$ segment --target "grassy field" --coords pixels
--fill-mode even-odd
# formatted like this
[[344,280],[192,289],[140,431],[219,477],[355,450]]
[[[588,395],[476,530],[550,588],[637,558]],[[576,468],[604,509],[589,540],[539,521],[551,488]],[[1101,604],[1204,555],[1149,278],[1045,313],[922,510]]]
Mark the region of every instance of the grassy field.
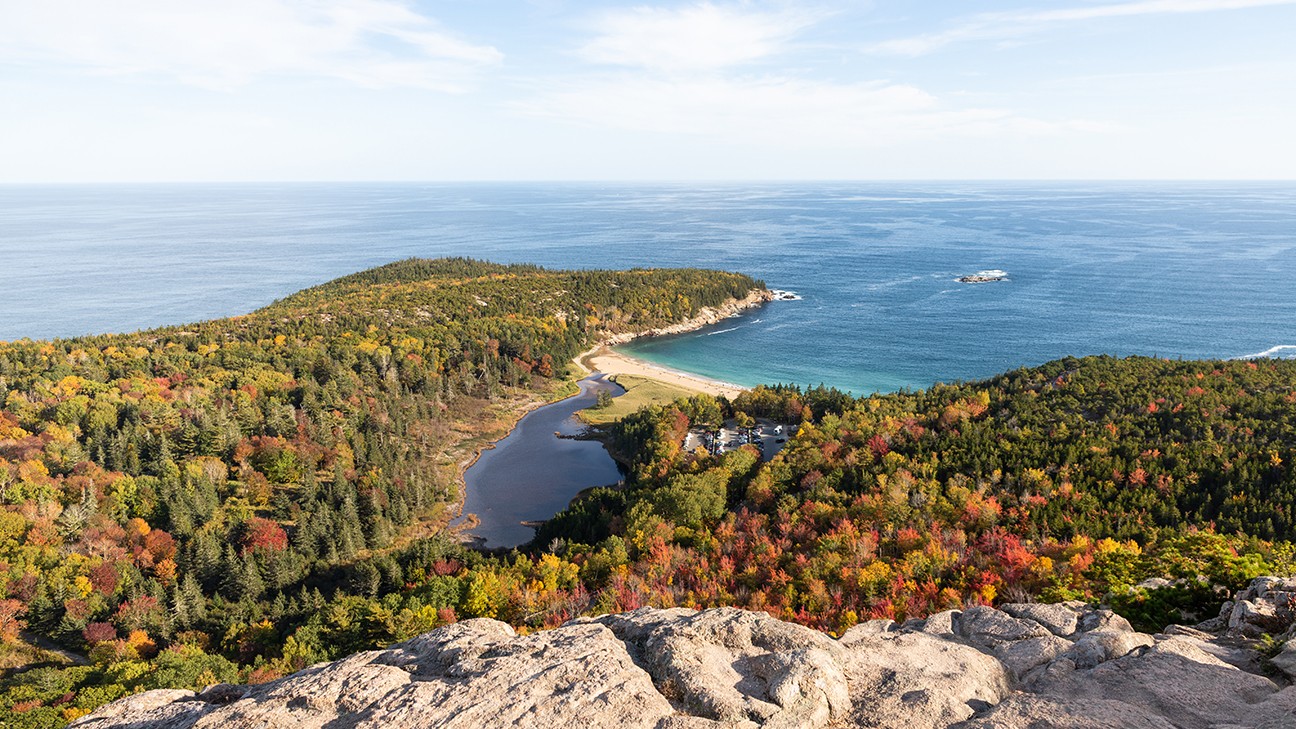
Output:
[[696,394],[689,390],[650,379],[631,375],[618,375],[609,379],[626,389],[626,393],[612,400],[611,404],[604,408],[592,408],[580,411],[579,416],[586,422],[592,424],[606,424],[617,420],[647,405],[668,403],[680,398]]

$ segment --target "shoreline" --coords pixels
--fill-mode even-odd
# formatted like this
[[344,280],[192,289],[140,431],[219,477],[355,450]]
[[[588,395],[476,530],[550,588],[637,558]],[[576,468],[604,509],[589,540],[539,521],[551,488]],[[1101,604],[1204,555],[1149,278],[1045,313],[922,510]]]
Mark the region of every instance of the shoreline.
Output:
[[601,346],[611,347],[641,338],[688,333],[733,317],[744,311],[764,304],[774,300],[775,296],[774,292],[768,289],[752,289],[743,299],[731,299],[718,307],[704,307],[693,317],[680,323],[638,332],[614,334],[606,337],[601,341]]
[[474,539],[466,532],[475,526],[475,514],[471,520],[463,513],[466,502],[466,471],[472,467],[486,451],[495,448],[498,442],[512,433],[524,417],[531,412],[552,402],[558,402],[562,400],[547,401],[541,398],[535,397],[537,393],[533,393],[529,396],[520,398],[510,407],[506,407],[506,415],[511,417],[511,422],[503,434],[478,447],[471,448],[466,457],[454,461],[455,473],[454,482],[457,486],[457,497],[452,504],[445,522],[444,531],[450,539],[460,544],[471,545]]
[[[577,368],[573,381],[577,382],[600,372],[610,378],[620,374],[634,375],[663,382],[698,393],[733,398],[748,388],[664,367],[614,351],[612,347],[643,337],[652,337],[691,332],[722,321],[746,310],[774,300],[774,293],[767,289],[753,289],[742,299],[733,299],[718,307],[701,309],[697,315],[683,322],[665,327],[638,332],[616,334],[605,337],[589,349],[575,356],[570,362]],[[456,483],[459,497],[455,500],[445,529],[451,538],[464,544],[472,544],[473,538],[467,531],[472,528],[464,512],[466,501],[466,471],[473,466],[485,451],[495,447],[496,443],[513,432],[524,417],[538,408],[576,396],[580,392],[555,400],[527,398],[514,408],[515,417],[503,435],[473,450],[468,456],[457,463]],[[451,526],[458,519],[466,523]]]
[[605,346],[593,351],[585,356],[585,360],[593,370],[607,375],[611,378],[621,375],[632,375],[661,382],[694,392],[718,397],[722,396],[731,400],[750,388],[678,370],[627,355]]
[[478,519],[475,513],[465,514],[467,495],[466,472],[488,451],[496,448],[498,443],[513,434],[524,417],[541,408],[560,403],[584,393],[585,389],[578,384],[596,373],[588,372],[573,380],[578,387],[577,392],[554,399],[545,399],[534,397],[521,398],[510,410],[514,416],[504,433],[484,444],[473,449],[468,458],[460,459],[456,464],[456,482],[458,486],[458,497],[455,501],[446,522],[445,531],[448,537],[459,544],[479,549],[484,549],[481,538],[469,533],[478,525]]
[[734,398],[751,388],[683,371],[637,358],[615,350],[616,346],[641,338],[689,333],[733,317],[744,311],[764,304],[776,299],[776,292],[769,289],[752,289],[743,299],[732,299],[718,307],[701,309],[697,315],[683,322],[665,327],[637,332],[611,335],[571,360],[586,375],[600,372],[611,377],[627,374],[655,380],[697,393]]

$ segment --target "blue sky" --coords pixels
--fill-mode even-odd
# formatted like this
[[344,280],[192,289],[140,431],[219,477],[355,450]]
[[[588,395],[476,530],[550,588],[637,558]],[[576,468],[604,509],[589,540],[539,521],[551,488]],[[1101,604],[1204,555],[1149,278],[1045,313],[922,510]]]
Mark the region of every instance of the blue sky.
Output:
[[533,0],[0,0],[0,182],[352,180],[1104,179],[1296,179],[1296,0],[1059,0],[1047,2],[578,2]]

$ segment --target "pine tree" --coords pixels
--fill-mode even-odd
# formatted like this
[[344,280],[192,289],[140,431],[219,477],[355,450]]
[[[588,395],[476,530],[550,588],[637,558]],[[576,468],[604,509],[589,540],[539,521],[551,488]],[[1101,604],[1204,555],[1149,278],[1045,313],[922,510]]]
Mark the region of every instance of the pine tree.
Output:
[[175,588],[172,599],[173,605],[172,614],[175,625],[179,628],[185,630],[192,629],[198,626],[206,617],[206,599],[199,583],[192,574],[186,574]]

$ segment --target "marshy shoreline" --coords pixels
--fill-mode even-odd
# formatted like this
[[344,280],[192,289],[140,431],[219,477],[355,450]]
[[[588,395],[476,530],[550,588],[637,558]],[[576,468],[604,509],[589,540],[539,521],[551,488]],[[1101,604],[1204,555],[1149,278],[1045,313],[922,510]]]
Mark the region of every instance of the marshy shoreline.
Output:
[[[567,397],[549,401],[531,398],[518,405],[513,422],[504,434],[474,450],[470,457],[462,461],[457,473],[458,499],[452,510],[451,532],[459,541],[485,549],[485,540],[471,532],[480,525],[476,515],[465,510],[468,499],[468,471],[478,464],[483,455],[517,432],[525,419],[547,407],[561,404],[586,393],[587,388],[579,384],[594,376],[601,375],[614,384],[616,376],[625,375],[658,381],[688,392],[735,398],[748,388],[672,369],[619,353],[614,347],[642,337],[653,337],[689,333],[717,323],[774,299],[774,293],[767,289],[754,289],[741,299],[732,299],[717,307],[702,308],[698,314],[683,322],[665,327],[632,333],[617,334],[602,338],[595,346],[573,358],[576,373],[573,380],[580,389]],[[605,484],[585,484],[583,490]]]

